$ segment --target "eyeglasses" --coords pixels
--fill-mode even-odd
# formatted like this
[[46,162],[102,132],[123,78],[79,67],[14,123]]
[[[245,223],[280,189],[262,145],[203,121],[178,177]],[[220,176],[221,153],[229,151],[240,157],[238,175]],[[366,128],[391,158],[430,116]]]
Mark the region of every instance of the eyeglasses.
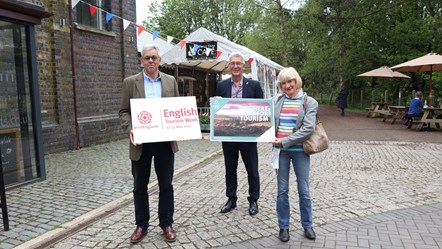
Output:
[[229,62],[229,66],[233,67],[238,66],[238,67],[244,64],[240,62]]
[[158,59],[160,57],[156,56],[146,56],[142,58],[147,61],[149,61],[151,59],[154,61]]

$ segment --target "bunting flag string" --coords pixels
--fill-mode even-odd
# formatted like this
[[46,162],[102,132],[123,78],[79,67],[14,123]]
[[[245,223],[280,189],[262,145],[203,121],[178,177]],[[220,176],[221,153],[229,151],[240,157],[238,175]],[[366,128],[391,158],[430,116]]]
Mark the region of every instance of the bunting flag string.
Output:
[[[131,23],[135,25],[137,28],[137,36],[141,35],[142,32],[146,30],[144,26],[140,25],[137,24],[107,11],[99,7],[93,5],[82,0],[72,0],[72,8],[76,7],[80,2],[89,6],[89,8],[90,16],[93,17],[96,13],[97,10],[99,10],[106,13],[106,23],[107,23],[114,17],[118,18],[123,20],[123,25],[125,31]],[[172,43],[173,39],[180,40],[180,39],[172,37],[173,36],[167,36],[167,41],[169,44]],[[158,31],[154,31],[150,33],[152,33],[154,37],[153,40],[154,40],[159,37],[159,33]]]
[[[105,12],[105,19],[107,24],[113,17],[120,18],[123,22],[123,27],[125,31],[130,24],[134,24],[137,28],[137,35],[140,36],[143,31],[146,31],[145,27],[137,24],[107,11],[99,7],[93,5],[82,0],[72,0],[72,9],[77,6],[80,2],[89,6],[90,17],[92,17],[96,14],[97,10]],[[175,39],[180,40],[179,45],[182,49],[187,43],[185,40],[181,40],[168,35],[167,38],[167,43],[170,44]],[[151,31],[153,32],[147,31],[152,34],[154,42],[159,36],[161,34],[157,31]],[[199,48],[199,44],[194,44],[193,51],[195,54]],[[219,58],[223,52],[217,49],[216,54],[216,58]],[[206,55],[211,54],[209,53],[213,50],[207,47],[206,51]],[[251,65],[254,59],[254,58],[250,57],[247,61]]]
[[72,9],[78,4],[80,0],[72,0]]
[[123,19],[123,28],[125,31],[130,24],[130,21],[129,21],[125,19]]
[[90,15],[93,16],[94,16],[97,10],[97,7],[96,7],[92,5],[89,6],[90,11]]
[[112,19],[113,15],[110,13],[106,13],[106,23],[110,23],[108,22]]

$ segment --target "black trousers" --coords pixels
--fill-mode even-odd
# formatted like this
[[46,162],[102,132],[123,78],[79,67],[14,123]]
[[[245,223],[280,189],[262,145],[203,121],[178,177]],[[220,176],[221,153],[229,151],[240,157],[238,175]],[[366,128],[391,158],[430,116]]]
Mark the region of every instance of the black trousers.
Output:
[[238,165],[239,153],[240,153],[246,169],[248,175],[249,193],[248,201],[258,201],[260,194],[260,186],[258,166],[258,160],[257,143],[253,142],[222,142],[222,145],[224,157],[226,174],[225,176],[226,184],[226,197],[236,199],[237,197],[237,169]]
[[161,228],[172,225],[173,221],[174,207],[174,192],[172,183],[174,168],[174,154],[170,146],[170,142],[161,142],[157,143],[147,143],[143,144],[142,154],[140,160],[136,161],[132,161],[132,173],[134,180],[134,187],[133,191],[135,210],[135,217],[136,225],[148,229],[150,217],[149,206],[148,185],[150,177],[152,159],[153,157],[155,170],[157,176],[159,188],[159,201],[158,207],[159,225]]

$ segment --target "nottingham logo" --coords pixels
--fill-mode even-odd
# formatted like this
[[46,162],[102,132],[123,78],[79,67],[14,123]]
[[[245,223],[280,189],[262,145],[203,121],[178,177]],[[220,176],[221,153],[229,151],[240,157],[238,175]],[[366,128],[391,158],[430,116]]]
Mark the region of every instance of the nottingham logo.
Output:
[[146,111],[143,111],[139,113],[137,117],[140,123],[143,124],[149,124],[151,122],[152,118],[151,114],[150,113]]

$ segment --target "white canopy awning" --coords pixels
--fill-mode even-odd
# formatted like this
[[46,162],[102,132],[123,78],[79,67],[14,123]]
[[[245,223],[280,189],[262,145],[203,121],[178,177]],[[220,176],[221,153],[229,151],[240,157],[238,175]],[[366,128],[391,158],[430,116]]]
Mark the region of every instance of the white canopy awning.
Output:
[[275,81],[276,83],[276,73],[284,68],[277,63],[244,46],[232,42],[225,38],[211,32],[204,28],[200,28],[184,39],[185,43],[208,42],[217,41],[217,51],[222,54],[215,59],[206,59],[202,60],[188,59],[186,57],[186,47],[179,44],[177,44],[162,56],[162,66],[169,66],[178,65],[176,66],[195,69],[203,71],[209,71],[223,73],[228,73],[227,65],[229,61],[229,55],[233,52],[239,52],[244,55],[246,63],[245,73],[251,73],[253,79],[260,81],[266,96],[270,96],[274,94],[276,90]]
[[[235,52],[241,52],[245,57],[246,62],[251,58],[259,63],[262,63],[279,71],[284,67],[276,63],[254,51],[248,48],[230,41],[227,39],[211,32],[204,28],[200,28],[192,33],[183,40],[186,42],[206,42],[213,41],[217,42],[217,50],[221,52],[221,55],[216,59],[200,60],[186,59],[186,49],[177,44],[165,54],[162,57],[163,64],[169,65],[173,64],[181,66],[196,68],[204,70],[219,72],[227,72],[227,65],[230,53]],[[246,68],[246,72],[250,72],[251,68],[249,63]]]

